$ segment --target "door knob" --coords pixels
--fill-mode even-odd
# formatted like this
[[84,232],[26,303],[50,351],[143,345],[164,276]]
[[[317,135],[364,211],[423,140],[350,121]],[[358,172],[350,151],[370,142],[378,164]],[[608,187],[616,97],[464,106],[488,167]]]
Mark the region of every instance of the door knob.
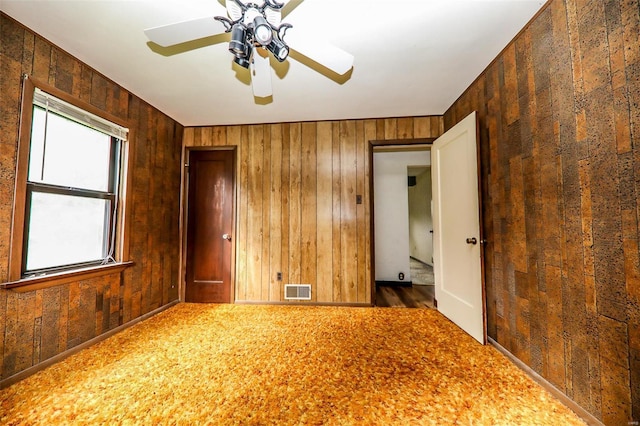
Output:
[[226,240],[231,241],[231,235],[229,234],[223,234],[222,238]]
[[467,244],[471,244],[473,245],[477,244],[477,239],[474,237],[470,237],[472,238],[467,238],[466,241]]

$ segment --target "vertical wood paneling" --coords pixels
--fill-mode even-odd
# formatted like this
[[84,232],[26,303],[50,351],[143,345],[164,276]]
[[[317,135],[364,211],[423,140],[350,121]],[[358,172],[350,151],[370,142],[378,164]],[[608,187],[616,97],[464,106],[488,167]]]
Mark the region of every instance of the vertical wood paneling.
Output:
[[383,120],[384,126],[384,136],[382,139],[399,139],[398,132],[398,118],[392,118]]
[[300,283],[312,284],[312,300],[317,301],[317,208],[318,204],[317,177],[317,125],[313,122],[302,123],[301,132],[301,190],[301,231],[300,252],[301,268]]
[[262,231],[263,211],[263,205],[262,192],[264,171],[263,144],[263,127],[258,125],[256,126],[249,126],[248,130],[249,160],[253,166],[249,170],[248,177],[247,236],[248,240],[247,249],[247,253],[248,265],[252,265],[247,270],[247,300],[261,300],[262,281],[263,229]]
[[283,239],[282,214],[283,200],[282,196],[283,184],[282,168],[283,162],[283,132],[281,124],[270,125],[271,136],[270,141],[271,163],[271,180],[270,197],[269,201],[270,205],[270,223],[266,225],[270,227],[269,248],[269,286],[268,301],[279,301],[282,297],[281,281],[277,281],[277,274],[282,272],[282,251]]
[[262,266],[262,279],[261,277],[262,286],[260,300],[269,300],[271,282],[270,269],[270,246],[269,242],[271,237],[271,228],[270,224],[272,220],[271,215],[270,200],[271,202],[270,192],[272,175],[271,156],[270,130],[269,126],[263,126],[263,165],[262,200],[263,207],[262,222],[262,237],[263,241],[261,259],[263,259]]
[[41,349],[40,360],[44,360],[50,358],[58,353],[58,337],[57,330],[59,329],[60,319],[61,289],[57,287],[43,290],[43,304],[42,323],[46,325],[43,329],[41,340]]
[[133,138],[130,142],[129,156],[133,159],[129,173],[133,176],[128,207],[131,214],[128,252],[136,265],[122,273],[24,293],[0,289],[0,378],[5,379],[135,318],[177,298],[176,286],[178,280],[176,263],[178,258],[180,169],[182,126],[68,54],[0,13],[0,75],[0,112],[0,253],[0,280],[6,282],[8,275],[8,248],[12,211],[22,74],[27,73],[32,78],[55,87],[108,113],[127,121]]
[[301,283],[301,247],[302,231],[301,210],[302,212],[301,199],[302,152],[301,137],[301,123],[292,123],[289,128],[290,129],[289,174],[290,178],[289,185],[289,260],[288,279],[287,283]]
[[71,285],[66,285],[61,291],[60,303],[59,307],[60,311],[60,319],[57,330],[52,330],[58,334],[58,353],[64,352],[65,350],[69,349],[68,344],[69,325],[70,319],[69,320],[70,302],[70,289]]
[[[368,176],[365,166],[368,155],[368,141],[365,137],[365,121],[361,120],[356,122],[356,162],[355,169],[356,175],[355,196],[360,197],[363,201],[359,204],[355,203],[356,245],[356,264],[357,268],[356,279],[356,301],[359,303],[366,303],[370,302],[370,293],[367,293],[367,278],[366,271],[367,267],[366,260],[366,253],[370,249],[366,245],[367,223],[365,213],[365,187],[369,185]],[[409,137],[413,135],[413,118],[398,119],[399,127],[402,122],[402,133],[405,138]]]
[[1,305],[5,310],[4,315],[5,319],[4,340],[3,373],[3,375],[9,376],[21,370],[16,368],[16,359],[20,354],[19,342],[17,333],[18,313],[18,299],[21,295],[13,293],[6,295],[6,304]]
[[43,296],[42,292],[36,292],[35,297],[34,316],[34,351],[32,359],[32,364],[36,364],[40,362],[41,356],[42,328],[43,300]]
[[[290,258],[289,241],[291,229],[290,224],[289,208],[290,204],[290,194],[289,189],[291,180],[291,171],[289,166],[291,154],[290,143],[290,124],[283,124],[282,145],[282,168],[281,172],[282,180],[281,192],[282,200],[282,216],[280,224],[282,234],[281,239],[281,269],[283,276],[283,282],[279,283],[279,287],[284,283],[292,282],[289,278],[290,270]],[[282,301],[283,293],[283,286],[279,289]],[[273,265],[277,268],[279,265]],[[279,226],[276,222],[275,226]]]
[[[430,137],[431,133],[431,122],[430,117],[418,117],[414,119],[414,137],[419,138],[423,138]],[[375,123],[371,124],[369,125],[375,127]]]
[[15,360],[15,367],[16,371],[21,371],[29,367],[33,364],[34,328],[35,292],[22,294],[17,298],[16,309],[17,319],[15,329],[17,350]]
[[317,300],[324,301],[333,301],[333,190],[332,186],[333,178],[333,171],[332,154],[333,150],[332,125],[328,122],[319,122],[317,126],[317,162],[316,166],[317,178],[317,267],[316,290]]
[[332,194],[333,206],[332,235],[333,239],[332,260],[333,277],[332,286],[332,297],[331,302],[343,302],[342,287],[342,275],[341,260],[342,256],[341,235],[341,190],[342,184],[341,177],[341,146],[340,127],[337,121],[332,124]]
[[[479,111],[482,165],[483,189],[484,230],[488,240],[485,255],[491,265],[486,276],[489,335],[607,425],[623,424],[640,419],[640,292],[638,242],[640,160],[637,125],[640,114],[640,57],[639,53],[640,5],[638,1],[597,1],[553,0],[443,116],[448,129],[474,109]],[[484,99],[473,95],[483,86]]]
[[[364,303],[373,303],[372,294],[373,289],[368,285],[373,279],[372,265],[374,260],[371,256],[371,249],[373,242],[371,232],[372,225],[371,214],[371,188],[369,184],[371,180],[372,171],[371,158],[368,151],[365,149],[364,163],[363,167],[365,175],[364,180],[365,184],[364,189],[363,203],[364,207],[364,221],[365,225],[363,230],[365,234],[365,251],[364,256],[365,282],[364,288],[365,296]],[[364,126],[365,138],[365,145],[369,141],[375,139],[376,133],[376,127],[375,120],[366,120]],[[436,136],[429,133],[423,133],[424,129],[419,134],[415,132],[414,137],[420,138]],[[420,117],[414,119],[414,131],[418,131],[415,123],[419,121],[428,121],[430,117]]]
[[[369,141],[400,136],[407,139],[438,137],[443,117],[410,117],[394,119],[291,123],[260,125],[193,127],[184,129],[183,142],[185,147],[218,147],[227,145],[238,146],[235,301],[284,302],[283,287],[287,282],[312,284],[312,302],[371,304],[370,212],[369,163]],[[362,204],[356,204],[356,195],[362,195]],[[282,272],[282,281],[276,281],[277,272]]]
[[341,248],[342,302],[357,303],[357,245],[355,197],[356,157],[355,122],[351,121],[342,121],[340,124],[341,158],[340,168],[341,190],[340,196],[341,202],[340,230]]
[[[233,126],[228,128],[227,133],[227,139],[241,141],[238,145],[238,160],[239,164],[237,181],[239,187],[246,188],[248,184],[249,160],[248,137],[247,139],[246,129],[238,126]],[[245,255],[238,258],[237,262],[236,283],[236,298],[242,300],[246,300],[247,294],[247,256]],[[247,215],[237,216],[238,223],[236,229],[236,250],[240,253],[247,253],[248,238],[247,233]],[[244,190],[239,193],[239,197],[237,203],[238,212],[247,210],[248,206],[248,191]],[[199,146],[208,145],[208,141],[200,139],[195,146]],[[202,129],[194,129],[199,131]]]
[[399,139],[409,139],[414,137],[414,133],[413,126],[414,122],[413,118],[407,117],[403,118],[397,118],[397,129],[396,134]]

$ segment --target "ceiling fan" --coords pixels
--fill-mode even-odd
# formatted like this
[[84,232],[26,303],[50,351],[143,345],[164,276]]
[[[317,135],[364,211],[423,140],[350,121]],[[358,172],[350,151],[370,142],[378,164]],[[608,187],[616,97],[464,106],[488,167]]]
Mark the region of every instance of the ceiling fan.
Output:
[[230,33],[229,51],[233,54],[235,63],[250,70],[254,97],[262,98],[272,96],[271,73],[269,51],[280,63],[289,57],[289,42],[295,51],[334,72],[340,75],[346,74],[353,66],[353,56],[339,48],[311,37],[305,37],[296,31],[287,34],[287,43],[284,39],[286,32],[294,26],[281,22],[281,10],[289,0],[254,0],[246,3],[240,0],[225,0],[227,16],[209,16],[146,29],[144,31],[149,40],[161,46],[165,47],[224,33]]

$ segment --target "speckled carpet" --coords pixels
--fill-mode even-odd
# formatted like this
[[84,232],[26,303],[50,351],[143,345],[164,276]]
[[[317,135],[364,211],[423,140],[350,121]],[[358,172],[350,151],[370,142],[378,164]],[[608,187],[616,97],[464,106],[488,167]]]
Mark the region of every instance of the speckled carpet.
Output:
[[189,425],[194,424],[317,424],[338,425],[361,424],[400,425],[583,425],[574,414],[526,376],[492,347],[479,345],[436,311],[428,309],[403,309],[180,304],[40,372],[0,392],[0,424],[18,425],[99,424]]

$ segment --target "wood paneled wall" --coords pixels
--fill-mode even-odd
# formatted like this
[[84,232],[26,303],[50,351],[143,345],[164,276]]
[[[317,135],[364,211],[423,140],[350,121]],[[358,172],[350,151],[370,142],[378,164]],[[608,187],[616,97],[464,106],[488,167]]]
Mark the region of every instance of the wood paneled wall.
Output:
[[444,115],[447,129],[475,109],[479,112],[482,163],[484,228],[488,244],[486,248],[486,279],[489,335],[608,426],[640,421],[640,266],[639,262],[640,160],[640,6],[638,0],[604,1],[553,0]]
[[130,197],[129,252],[136,265],[122,273],[24,293],[0,290],[0,377],[4,379],[177,299],[178,295],[178,273],[180,165],[182,126],[84,64],[4,15],[0,15],[0,282],[7,282],[10,236],[20,110],[21,76],[25,73],[129,122],[132,135],[130,153],[132,157]]
[[[285,283],[312,284],[312,302],[328,303],[371,304],[371,275],[370,234],[369,141],[436,137],[442,133],[443,123],[441,116],[393,119],[289,123],[281,124],[184,128],[184,147],[209,147],[236,145],[238,150],[238,186],[237,213],[235,301],[274,302],[284,301],[283,292]],[[356,195],[362,195],[362,204],[356,204]],[[277,272],[282,272],[282,281],[276,281]]]

